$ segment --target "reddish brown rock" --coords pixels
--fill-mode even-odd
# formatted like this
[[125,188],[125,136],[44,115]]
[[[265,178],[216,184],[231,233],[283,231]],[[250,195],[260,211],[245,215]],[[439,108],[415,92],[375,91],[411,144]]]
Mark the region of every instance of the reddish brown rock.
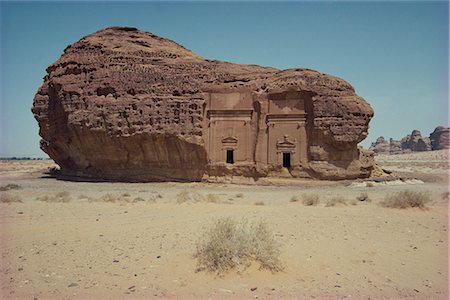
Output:
[[450,135],[450,128],[446,128],[442,126],[439,126],[435,128],[435,130],[430,134],[430,138],[432,149],[433,150],[449,149],[450,147],[449,137]]
[[170,180],[200,180],[209,176],[239,175],[257,177],[288,173],[293,177],[310,177],[336,179],[368,177],[373,169],[372,153],[358,148],[357,144],[366,137],[369,122],[373,115],[370,105],[355,93],[353,87],[342,79],[307,69],[295,69],[281,70],[253,65],[241,65],[218,61],[206,60],[172,41],[133,28],[111,27],[96,32],[67,47],[61,57],[48,67],[44,82],[36,94],[32,110],[40,126],[41,148],[60,165],[62,174],[99,179],[131,181]]

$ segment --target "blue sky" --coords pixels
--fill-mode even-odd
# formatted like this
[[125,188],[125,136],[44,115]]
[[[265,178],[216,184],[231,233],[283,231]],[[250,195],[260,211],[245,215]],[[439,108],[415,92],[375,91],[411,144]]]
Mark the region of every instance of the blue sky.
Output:
[[176,41],[205,58],[284,68],[306,67],[343,78],[354,86],[358,94],[366,99],[375,110],[375,116],[370,123],[369,136],[362,144],[366,147],[379,136],[400,138],[417,128],[426,136],[438,125],[448,126],[448,46],[448,19],[449,9],[447,1],[383,2],[366,1],[352,2],[88,2],[4,2],[0,3],[1,23],[0,156],[46,156],[39,148],[38,126],[30,111],[34,95],[41,83],[47,66],[59,58],[66,46],[93,32],[105,27],[116,25],[136,27]]

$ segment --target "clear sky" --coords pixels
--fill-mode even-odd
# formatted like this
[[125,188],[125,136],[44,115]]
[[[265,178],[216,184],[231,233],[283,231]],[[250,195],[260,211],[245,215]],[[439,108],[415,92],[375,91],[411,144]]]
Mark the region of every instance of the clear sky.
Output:
[[448,95],[449,5],[447,1],[383,2],[368,1],[344,2],[337,1],[325,2],[37,2],[4,2],[0,3],[1,15],[1,47],[0,156],[46,156],[39,148],[38,126],[30,111],[35,92],[42,83],[46,67],[59,58],[66,46],[99,29],[115,25],[136,27],[173,40],[206,58],[282,68],[306,67],[343,78],[354,86],[358,94],[366,99],[375,110],[375,116],[370,123],[369,136],[362,144],[366,147],[380,135],[399,139],[417,128],[426,136],[438,125],[448,126]]

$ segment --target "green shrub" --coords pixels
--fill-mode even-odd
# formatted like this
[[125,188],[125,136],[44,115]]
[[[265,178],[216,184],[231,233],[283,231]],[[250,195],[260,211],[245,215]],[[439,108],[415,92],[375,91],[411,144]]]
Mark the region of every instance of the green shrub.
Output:
[[211,228],[204,232],[197,244],[196,251],[193,257],[197,258],[198,271],[206,271],[216,273],[220,275],[232,269],[236,269],[239,273],[244,270],[254,261],[258,262],[261,268],[269,269],[273,272],[282,270],[282,266],[278,256],[280,255],[279,245],[274,238],[273,234],[265,222],[254,223],[250,224],[245,220],[238,222],[231,218],[219,218]]

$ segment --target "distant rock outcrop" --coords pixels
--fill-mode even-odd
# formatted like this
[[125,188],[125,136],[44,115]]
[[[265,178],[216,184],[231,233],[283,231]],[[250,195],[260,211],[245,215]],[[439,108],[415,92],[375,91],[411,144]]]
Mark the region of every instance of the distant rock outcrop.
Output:
[[450,133],[450,128],[446,128],[442,126],[439,126],[435,128],[435,130],[430,135],[431,144],[432,150],[450,149],[449,139]]
[[427,137],[422,137],[421,132],[418,130],[413,130],[411,134],[404,137],[401,141],[401,146],[402,150],[419,151],[429,151],[431,150],[431,146],[430,139]]
[[439,125],[429,137],[422,137],[420,130],[413,130],[412,133],[401,139],[400,141],[391,138],[388,143],[383,136],[379,137],[376,141],[372,143],[369,149],[376,153],[383,154],[392,154],[405,153],[413,151],[425,151],[445,149],[449,149],[449,129]]

